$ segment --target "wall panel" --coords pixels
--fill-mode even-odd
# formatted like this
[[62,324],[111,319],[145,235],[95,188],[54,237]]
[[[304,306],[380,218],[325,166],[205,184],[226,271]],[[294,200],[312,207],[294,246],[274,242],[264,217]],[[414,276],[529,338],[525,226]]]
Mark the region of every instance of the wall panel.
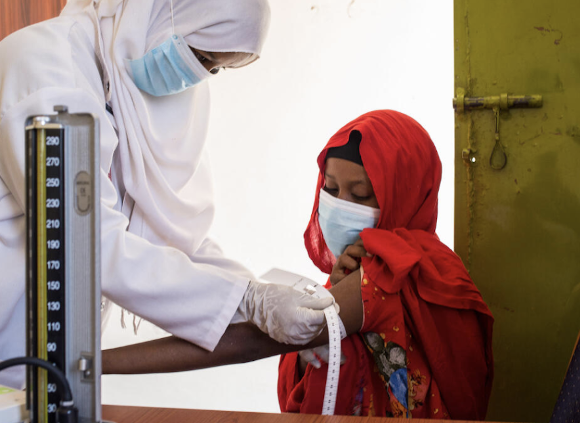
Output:
[[58,15],[66,3],[66,0],[0,0],[0,40],[4,38],[11,33],[26,26],[37,23],[44,20],[52,18]]

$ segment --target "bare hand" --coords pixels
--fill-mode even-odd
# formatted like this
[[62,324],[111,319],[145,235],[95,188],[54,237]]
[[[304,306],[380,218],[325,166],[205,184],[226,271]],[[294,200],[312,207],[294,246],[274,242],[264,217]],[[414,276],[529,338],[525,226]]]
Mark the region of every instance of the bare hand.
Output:
[[360,257],[372,257],[372,255],[365,250],[362,240],[360,238],[353,244],[348,246],[342,254],[338,257],[336,262],[333,267],[330,277],[330,280],[332,287],[338,283],[350,273],[360,268]]

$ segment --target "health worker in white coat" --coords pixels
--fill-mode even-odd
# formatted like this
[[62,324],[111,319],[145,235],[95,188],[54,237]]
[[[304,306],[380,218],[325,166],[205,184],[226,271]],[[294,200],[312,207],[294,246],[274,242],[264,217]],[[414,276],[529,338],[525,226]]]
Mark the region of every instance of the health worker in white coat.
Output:
[[[111,301],[175,335],[212,351],[229,324],[250,321],[279,342],[304,344],[321,332],[324,325],[323,310],[333,299],[316,300],[285,287],[259,284],[245,267],[224,257],[219,247],[207,236],[214,214],[210,166],[204,145],[208,123],[209,101],[208,79],[221,68],[245,66],[258,58],[269,23],[269,8],[266,0],[69,0],[59,17],[17,31],[0,42],[0,270],[0,360],[25,355],[25,156],[24,124],[28,115],[51,114],[55,105],[67,105],[70,113],[86,112],[96,114],[100,121],[102,272],[102,288],[105,298],[104,315]],[[19,387],[24,383],[24,368],[14,368],[0,373],[0,384]]]

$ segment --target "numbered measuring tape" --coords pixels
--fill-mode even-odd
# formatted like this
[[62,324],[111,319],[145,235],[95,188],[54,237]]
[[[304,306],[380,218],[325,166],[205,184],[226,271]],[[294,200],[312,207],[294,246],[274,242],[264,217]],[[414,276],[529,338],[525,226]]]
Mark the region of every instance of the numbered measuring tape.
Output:
[[[96,118],[88,114],[69,114],[64,106],[56,106],[57,115],[33,116],[26,121],[27,248],[27,354],[54,363],[65,375],[69,381],[81,418],[88,422],[100,420],[100,257],[98,168],[98,127]],[[56,421],[56,412],[61,396],[56,380],[43,369],[27,372],[27,400],[32,423],[52,423]]]
[[[329,340],[329,351],[328,368],[322,412],[323,415],[333,415],[335,409],[339,379],[340,372],[341,350],[341,340],[347,336],[344,326],[333,304],[324,310],[326,318]],[[329,291],[320,285],[308,280],[302,280],[294,288],[318,298],[332,297]]]
[[[323,415],[333,415],[335,409],[339,379],[340,372],[341,350],[341,340],[347,336],[346,330],[333,304],[324,310],[326,319],[329,338],[329,353],[328,370],[322,412]],[[332,294],[324,287],[309,279],[299,275],[279,269],[273,269],[260,277],[264,281],[292,286],[296,290],[300,292],[306,293],[316,298],[332,297]]]
[[346,331],[342,322],[335,310],[334,305],[324,310],[326,316],[329,335],[329,358],[327,378],[324,397],[322,415],[333,415],[335,409],[340,370],[341,352],[341,340],[347,336]]

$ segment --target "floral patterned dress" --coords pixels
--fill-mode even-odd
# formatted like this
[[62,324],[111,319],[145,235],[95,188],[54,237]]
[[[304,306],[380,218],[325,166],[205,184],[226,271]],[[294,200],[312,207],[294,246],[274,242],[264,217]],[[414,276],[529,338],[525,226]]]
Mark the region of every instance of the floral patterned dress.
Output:
[[381,379],[388,396],[388,403],[384,411],[375,410],[375,415],[383,415],[397,417],[417,417],[426,418],[449,419],[449,415],[442,399],[436,382],[433,378],[421,347],[418,343],[414,342],[412,330],[405,323],[401,310],[402,305],[398,294],[387,294],[374,284],[363,271],[361,290],[364,307],[364,322],[362,330],[364,342],[373,358],[373,376]]

